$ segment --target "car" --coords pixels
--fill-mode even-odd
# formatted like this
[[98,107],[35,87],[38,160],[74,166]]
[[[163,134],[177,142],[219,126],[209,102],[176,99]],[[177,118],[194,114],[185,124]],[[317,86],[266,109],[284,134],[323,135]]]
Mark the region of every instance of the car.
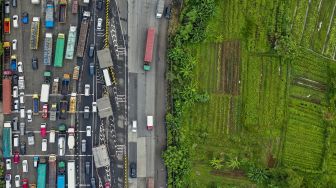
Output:
[[84,109],[84,119],[89,119],[90,115],[90,110],[89,106],[85,106]]
[[19,134],[14,134],[13,137],[13,146],[15,147],[19,147]]
[[38,68],[38,58],[34,57],[32,59],[32,68],[33,70],[37,70]]
[[22,188],[28,188],[28,179],[26,178],[25,177],[22,181]]
[[48,119],[48,104],[44,104],[42,108],[42,118],[47,119]]
[[17,98],[19,94],[18,90],[19,92],[18,87],[19,86],[14,86],[13,89],[13,98]]
[[11,72],[13,71],[9,69],[5,69],[3,72],[3,75],[6,76],[11,76],[13,72]]
[[137,121],[133,120],[135,121],[132,121],[132,132],[137,132]]
[[92,112],[97,112],[97,103],[96,102],[92,102]]
[[62,137],[58,137],[58,155],[63,156],[65,155],[65,137],[61,136]]
[[24,92],[20,92],[19,97],[20,104],[24,104]]
[[33,159],[33,165],[36,169],[37,168],[39,160],[39,157],[38,156],[34,156]]
[[88,176],[90,173],[90,163],[88,160],[85,164],[85,172]]
[[15,151],[17,152],[14,152],[14,156],[13,160],[14,164],[16,164],[20,163],[20,157],[19,152]]
[[20,122],[20,135],[23,136],[25,135],[25,122]]
[[98,0],[97,5],[97,9],[100,10],[102,9],[103,5],[103,1],[102,0]]
[[22,106],[20,108],[20,118],[23,119],[25,118],[25,108],[26,107]]
[[87,144],[86,139],[82,139],[81,144],[81,149],[84,154],[86,151],[86,142]]
[[50,130],[49,137],[49,143],[55,143],[56,135],[56,131],[54,130]]
[[18,24],[18,15],[13,15],[13,26],[14,28],[18,28],[19,27]]
[[13,104],[14,108],[14,111],[18,111],[19,107],[19,100],[15,99],[17,100],[14,100]]
[[17,7],[17,0],[12,0],[12,5],[13,7]]
[[110,182],[106,182],[105,184],[105,188],[110,188],[111,187]]
[[95,45],[94,44],[90,44],[89,50],[88,54],[91,59],[94,55],[94,51]]
[[12,122],[13,130],[16,131],[18,130],[18,117],[13,117]]
[[132,178],[136,178],[137,177],[136,170],[136,163],[135,162],[131,162],[130,165],[130,177]]
[[29,20],[29,14],[27,12],[23,12],[21,18],[22,23],[27,24],[28,24]]
[[89,96],[90,94],[90,84],[85,84],[85,88],[84,93],[85,96]]
[[27,160],[23,160],[22,162],[22,166],[23,172],[27,173],[28,171],[28,161]]
[[21,142],[20,145],[20,151],[21,155],[25,155],[26,153],[26,142]]
[[96,184],[95,179],[93,176],[91,179],[91,188],[96,188]]
[[42,139],[42,149],[40,150],[44,151],[47,151],[47,139],[43,138],[45,139]]
[[13,74],[12,77],[12,82],[14,86],[17,86],[18,84],[18,75],[17,74]]
[[11,159],[6,159],[5,164],[6,162],[6,170],[11,170]]
[[34,132],[30,132],[26,135],[28,135],[28,145],[34,145],[35,143],[35,141]]
[[11,186],[11,174],[9,173],[8,172],[5,176],[6,188],[10,188]]
[[13,39],[12,42],[12,48],[13,50],[17,50],[17,39]]
[[89,137],[91,136],[91,130],[92,132],[91,127],[92,126],[86,126],[86,136]]
[[165,12],[165,18],[170,19],[171,17],[171,6],[170,5],[166,7]]
[[27,120],[29,123],[32,122],[32,110],[30,109],[28,110],[27,111]]
[[20,175],[15,175],[15,187],[20,187]]
[[90,63],[89,68],[89,73],[92,77],[94,74],[94,72],[95,68],[94,63]]
[[18,67],[17,68],[19,73],[23,73],[23,65],[21,61],[19,62],[18,63]]
[[102,25],[103,19],[102,18],[98,18],[97,21],[97,30],[101,30],[102,29]]
[[10,13],[10,3],[11,2],[7,1],[5,3],[5,13],[8,14]]
[[19,78],[18,85],[20,90],[24,90],[25,89],[25,85],[24,76],[19,76]]
[[42,138],[45,138],[47,135],[47,133],[46,130],[47,132],[46,127],[46,123],[41,123],[40,128],[40,134]]

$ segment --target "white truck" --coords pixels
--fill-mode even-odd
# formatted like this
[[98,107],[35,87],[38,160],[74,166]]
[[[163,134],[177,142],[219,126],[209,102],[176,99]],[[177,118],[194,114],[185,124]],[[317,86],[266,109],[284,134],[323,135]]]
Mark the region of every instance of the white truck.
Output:
[[73,160],[68,160],[67,165],[67,179],[68,187],[71,188],[75,188],[76,186],[76,174],[75,161]]
[[73,150],[75,145],[75,129],[73,128],[69,128],[68,131],[68,144],[69,150]]
[[24,90],[25,88],[24,76],[19,76],[18,84],[19,86],[19,90]]
[[54,78],[52,86],[52,94],[58,94],[59,88],[59,78],[57,77],[58,78]]
[[40,4],[40,0],[31,0],[31,3],[34,4]]
[[48,84],[42,84],[41,89],[40,102],[47,103],[49,99],[49,95],[50,85]]
[[158,18],[158,19],[162,17],[164,8],[164,0],[158,0],[157,5],[156,18]]

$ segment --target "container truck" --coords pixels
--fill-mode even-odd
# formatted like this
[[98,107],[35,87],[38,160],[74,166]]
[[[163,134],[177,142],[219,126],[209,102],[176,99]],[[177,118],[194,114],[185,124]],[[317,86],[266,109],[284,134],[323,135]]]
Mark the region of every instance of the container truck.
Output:
[[155,37],[155,29],[153,28],[148,28],[147,33],[147,38],[145,50],[144,65],[144,69],[145,71],[149,71],[151,68],[150,64],[151,64],[153,56],[154,39]]
[[77,46],[77,57],[83,58],[84,54],[85,47],[87,35],[88,28],[90,20],[89,21],[90,13],[91,12],[85,11],[84,11],[82,20],[81,22],[80,33]]
[[74,93],[71,93],[70,102],[69,114],[70,113],[75,113],[76,111],[76,95],[78,94]]
[[158,0],[157,5],[156,18],[161,18],[163,14],[164,6],[164,0]]
[[32,98],[33,98],[33,115],[38,115],[39,113],[39,99],[38,94],[34,94]]
[[67,46],[66,50],[65,59],[67,59],[72,60],[73,58],[75,45],[76,40],[77,28],[76,26],[70,26],[68,37]]
[[76,186],[76,176],[75,171],[76,173],[75,165],[75,161],[73,160],[69,160],[67,164],[67,175],[68,187],[71,188],[75,188]]
[[52,63],[52,48],[53,44],[52,33],[46,33],[44,43],[44,50],[43,55],[44,59],[43,60],[44,65],[51,65]]
[[66,136],[66,130],[64,131],[62,131],[63,127],[65,130],[65,124],[61,124],[59,127],[58,142],[58,155],[63,156],[65,155],[65,146],[66,148],[65,144],[66,140],[65,142]]
[[67,7],[66,9],[67,4],[67,0],[59,0],[59,15],[58,19],[59,17],[59,22],[61,23],[65,23],[66,19],[66,13],[67,9],[66,11]]
[[3,113],[7,115],[11,114],[12,102],[12,88],[11,83],[12,83],[10,78],[4,78],[2,81],[2,91],[3,107]]
[[10,27],[11,24],[10,23],[10,18],[5,18],[4,21],[4,33],[6,34],[10,34],[11,25]]
[[57,77],[58,78],[54,78],[52,86],[52,94],[58,94],[59,86],[59,78]]
[[47,167],[47,163],[45,159],[43,158],[41,158],[38,165],[37,172],[37,188],[46,188],[46,183]]
[[11,57],[11,61],[10,66],[12,71],[17,71],[17,60],[16,55],[12,55]]
[[9,62],[11,55],[11,43],[9,42],[5,42],[3,43],[4,55],[4,62],[5,60],[4,64],[5,63]]
[[45,24],[46,28],[53,28],[54,26],[54,2],[52,1],[47,1],[46,8],[45,12],[46,10]]
[[49,94],[50,86],[49,84],[42,84],[41,89],[40,102],[47,103],[48,103],[49,98]]
[[68,131],[68,144],[69,150],[73,150],[75,145],[75,129],[73,128],[69,128]]
[[65,36],[63,33],[59,33],[57,39],[56,44],[56,48],[54,62],[54,67],[62,67],[63,65],[64,48]]
[[78,80],[79,76],[80,68],[80,66],[75,66],[73,70],[73,80]]
[[39,49],[38,48],[39,38],[40,22],[40,17],[33,17],[33,20],[31,24],[31,28],[30,41],[30,49],[35,50]]
[[10,120],[9,122],[5,122],[4,125],[2,135],[2,142],[3,158],[8,159],[10,159],[12,154],[12,128]]
[[65,188],[65,175],[63,174],[58,174],[57,177],[57,188]]
[[68,94],[69,86],[70,78],[70,74],[64,74],[62,82],[62,88],[61,93],[62,95],[66,95]]
[[48,176],[48,184],[50,188],[55,188],[56,186],[56,155],[52,154],[49,156],[49,160],[48,171],[49,171]]

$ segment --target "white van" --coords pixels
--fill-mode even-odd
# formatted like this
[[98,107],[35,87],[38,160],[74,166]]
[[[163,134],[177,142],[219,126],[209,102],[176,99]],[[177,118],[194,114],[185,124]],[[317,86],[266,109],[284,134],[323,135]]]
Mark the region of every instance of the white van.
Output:
[[50,130],[49,137],[49,143],[55,143],[55,136],[56,138],[55,134],[55,130]]
[[27,174],[28,170],[28,161],[27,160],[23,160],[22,162],[23,172],[26,172]]
[[132,123],[132,132],[137,132],[137,121],[134,120]]
[[40,150],[44,151],[47,151],[47,139],[42,139],[42,149]]
[[85,96],[89,96],[90,94],[90,85],[89,84],[85,84],[85,89],[84,94]]
[[19,147],[19,134],[14,134],[13,139],[13,143],[14,147]]
[[25,118],[25,107],[21,107],[20,110],[20,118],[23,119]]

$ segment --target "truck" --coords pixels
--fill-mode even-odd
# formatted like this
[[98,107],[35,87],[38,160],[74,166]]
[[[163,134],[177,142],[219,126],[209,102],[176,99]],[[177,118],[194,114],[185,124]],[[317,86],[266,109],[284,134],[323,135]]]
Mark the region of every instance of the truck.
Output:
[[53,28],[54,26],[54,2],[50,0],[48,2],[47,0],[46,7],[46,11],[45,9],[46,14],[45,19],[45,27],[48,28]]
[[71,93],[70,102],[69,114],[70,113],[75,113],[76,111],[76,95],[78,94],[74,93]]
[[58,162],[58,174],[65,174],[66,172],[66,170],[65,161],[62,160]]
[[12,155],[12,128],[11,123],[12,122],[8,121],[4,123],[3,131],[2,136],[2,143],[3,157],[6,159],[10,159]]
[[80,32],[77,47],[77,57],[83,58],[84,54],[85,47],[87,36],[88,29],[90,20],[89,21],[90,16],[90,12],[86,11],[84,11],[83,16],[81,23]]
[[17,60],[16,55],[12,55],[11,57],[11,61],[10,66],[12,71],[17,71]]
[[59,22],[61,23],[65,23],[66,19],[66,13],[67,9],[66,11],[67,7],[66,9],[67,4],[67,0],[59,0],[59,15],[58,19],[59,17]]
[[56,48],[54,62],[54,67],[62,67],[63,65],[64,48],[65,38],[65,34],[61,33],[59,33],[57,39],[56,44]]
[[43,74],[44,78],[44,82],[47,84],[50,84],[51,80],[51,71],[47,70],[46,71],[45,70]]
[[103,69],[103,74],[106,86],[111,86],[112,85],[109,73],[107,69]]
[[77,14],[78,12],[78,0],[73,0],[72,3],[72,14]]
[[46,188],[46,183],[47,167],[47,162],[45,158],[41,158],[38,165],[37,170],[37,188]]
[[9,62],[11,55],[11,43],[9,42],[5,42],[3,43],[4,55],[4,63],[5,63]]
[[73,160],[68,160],[67,167],[67,175],[68,187],[71,188],[75,188],[76,186],[76,173],[75,175],[76,170],[75,165],[75,161]]
[[54,78],[52,86],[52,94],[58,94],[59,86],[59,78],[57,77],[55,78]]
[[147,180],[147,186],[145,187],[150,188],[154,188],[154,178],[152,177],[148,177]]
[[164,6],[164,0],[158,0],[157,5],[156,14],[156,18],[161,18],[163,14]]
[[32,96],[33,100],[33,115],[38,115],[39,113],[39,99],[38,94],[33,94],[33,98]]
[[30,49],[35,50],[39,49],[38,48],[39,39],[40,23],[40,17],[33,17],[33,19],[31,25],[30,43]]
[[49,116],[50,120],[51,121],[56,121],[57,119],[57,103],[53,103],[51,106],[50,113],[50,118]]
[[10,18],[5,18],[4,21],[4,33],[6,34],[10,34],[11,27]]
[[57,177],[57,188],[65,188],[65,174],[58,174]]
[[75,46],[76,42],[77,27],[75,26],[70,26],[68,37],[67,44],[67,46],[65,55],[65,59],[71,60],[73,59],[74,51]]
[[52,33],[46,33],[44,43],[43,60],[44,65],[51,65],[52,63],[52,52],[53,48],[52,50],[53,42]]
[[59,118],[64,120],[65,119],[67,118],[68,102],[68,101],[64,99],[60,101],[60,111]]
[[144,65],[144,69],[145,71],[149,71],[151,68],[150,63],[152,62],[153,54],[154,41],[155,35],[155,29],[153,28],[148,28],[147,33],[147,38],[145,50]]
[[31,0],[31,3],[34,4],[40,4],[40,0]]
[[49,95],[50,85],[48,84],[42,84],[41,89],[40,102],[44,103],[48,103],[49,99]]
[[68,144],[69,150],[73,150],[75,145],[75,129],[73,128],[69,128],[68,131]]
[[59,156],[63,156],[65,155],[65,151],[66,145],[65,147],[66,139],[66,128],[65,123],[64,125],[63,123],[59,125],[58,143],[58,154]]
[[48,172],[49,170],[48,177],[48,184],[49,186],[47,187],[56,187],[56,155],[52,154],[49,156],[48,167]]
[[9,77],[2,79],[2,89],[3,113],[7,115],[11,114],[12,102],[12,85],[11,87],[12,82],[10,78]]
[[65,74],[63,75],[62,86],[61,93],[62,95],[66,95],[68,94],[69,86],[70,78],[70,74]]
[[148,130],[152,130],[153,128],[153,116],[147,116],[147,128]]
[[78,80],[79,76],[80,66],[75,66],[73,70],[73,80]]
[[25,88],[24,76],[19,76],[18,84],[19,88],[19,90],[24,90]]

